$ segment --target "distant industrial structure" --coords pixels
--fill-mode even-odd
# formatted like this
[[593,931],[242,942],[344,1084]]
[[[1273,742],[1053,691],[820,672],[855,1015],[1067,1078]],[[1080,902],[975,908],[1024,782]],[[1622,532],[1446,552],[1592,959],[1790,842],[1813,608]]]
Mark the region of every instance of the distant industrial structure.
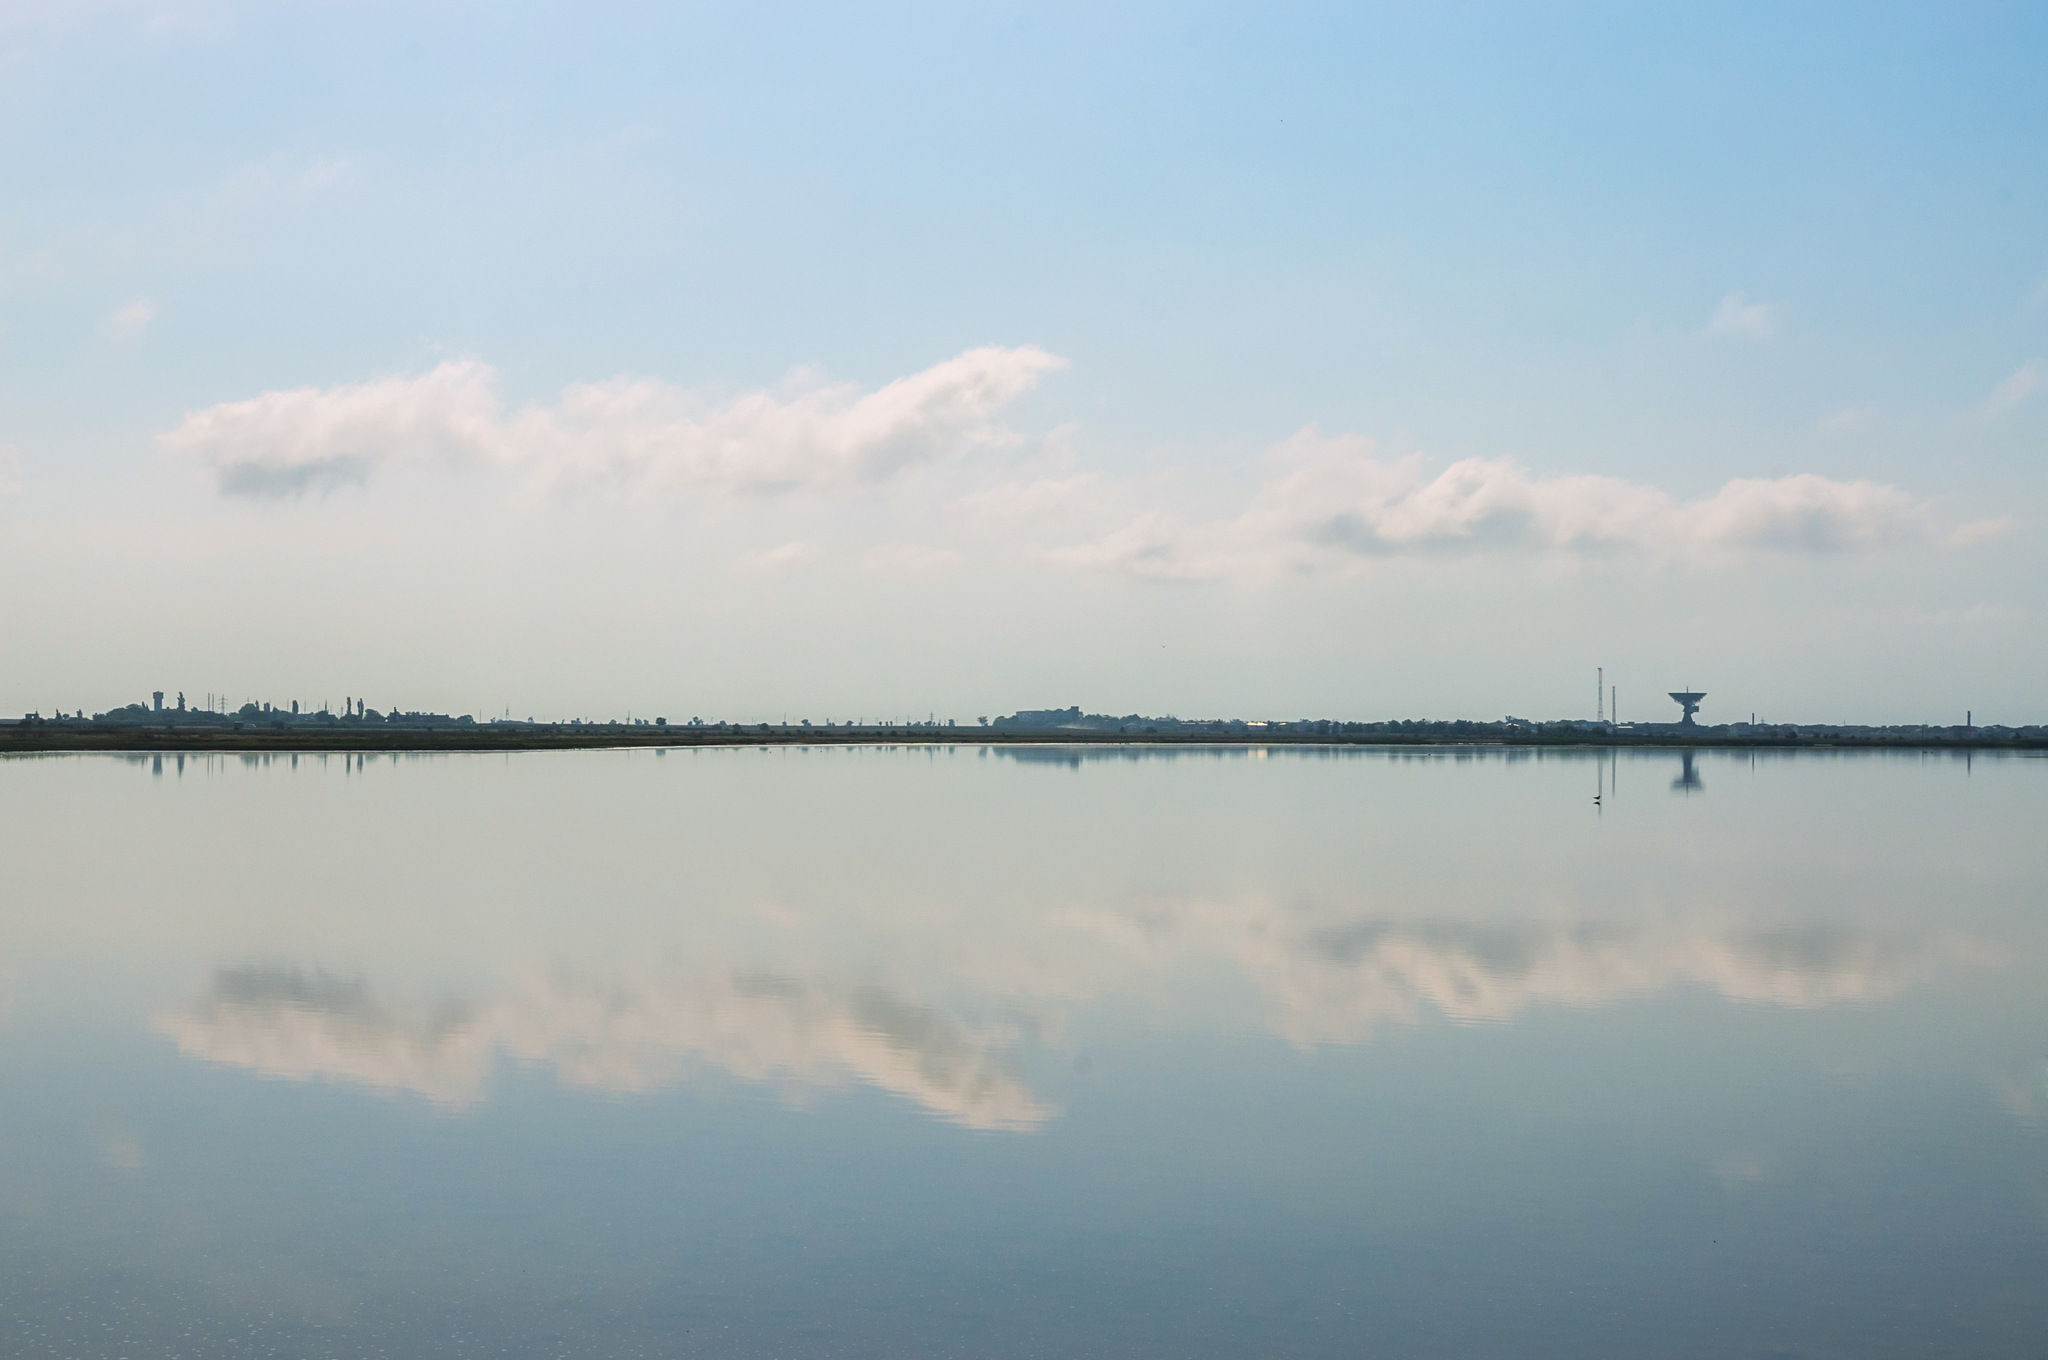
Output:
[[1669,697],[1680,704],[1682,709],[1681,726],[1695,727],[1694,716],[1705,696],[1703,692],[1687,691],[1669,692]]

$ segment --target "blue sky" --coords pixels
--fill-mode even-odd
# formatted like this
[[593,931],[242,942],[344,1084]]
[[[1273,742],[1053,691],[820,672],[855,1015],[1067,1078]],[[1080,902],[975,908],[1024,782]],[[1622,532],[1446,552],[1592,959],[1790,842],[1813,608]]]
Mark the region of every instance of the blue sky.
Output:
[[842,7],[28,3],[0,8],[0,621],[19,646],[0,709],[106,707],[152,688],[539,712],[969,716],[1021,706],[1354,716],[1579,713],[1598,663],[1632,696],[1695,684],[1715,717],[2041,720],[2043,444],[2048,418],[2048,15],[2018,7],[1738,7],[1663,15],[1636,7]]

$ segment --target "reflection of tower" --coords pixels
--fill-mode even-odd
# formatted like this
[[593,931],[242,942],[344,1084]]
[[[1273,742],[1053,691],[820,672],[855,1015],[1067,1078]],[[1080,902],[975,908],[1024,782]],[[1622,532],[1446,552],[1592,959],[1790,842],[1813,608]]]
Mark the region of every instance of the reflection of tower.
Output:
[[1681,772],[1671,785],[1672,791],[1685,793],[1689,796],[1692,791],[1703,791],[1704,786],[1695,767],[1695,754],[1690,749],[1680,752],[1682,764]]
[[1669,693],[1669,697],[1681,705],[1683,712],[1681,724],[1687,726],[1694,726],[1694,716],[1705,696],[1703,692],[1681,691]]

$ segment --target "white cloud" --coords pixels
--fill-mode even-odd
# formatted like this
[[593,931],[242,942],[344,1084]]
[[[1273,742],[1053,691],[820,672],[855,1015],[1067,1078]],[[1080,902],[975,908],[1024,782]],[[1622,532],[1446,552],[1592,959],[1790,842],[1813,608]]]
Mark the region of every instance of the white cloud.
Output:
[[459,462],[493,462],[506,456],[504,413],[493,370],[475,361],[447,362],[420,378],[388,378],[350,386],[273,391],[245,401],[220,404],[190,415],[160,440],[166,450],[212,467],[224,492],[255,496],[290,496],[366,481],[377,468],[437,459]]
[[2001,516],[1967,523],[1956,528],[1947,535],[1945,541],[1951,548],[1967,548],[1999,540],[2009,535],[2016,527],[2017,521],[2011,516]]
[[998,417],[1049,373],[1065,368],[1067,362],[1036,347],[978,348],[870,392],[800,374],[777,390],[752,391],[716,403],[656,379],[623,378],[572,386],[552,405],[506,411],[491,367],[475,361],[449,362],[421,377],[385,379],[343,387],[275,392],[194,413],[161,439],[166,449],[213,468],[225,492],[284,497],[365,480],[382,467],[437,460],[511,468],[549,489],[599,489],[635,493],[770,493],[801,489],[847,489],[886,481],[909,469],[1020,440]]
[[955,516],[970,523],[994,525],[1037,524],[1078,520],[1099,503],[1103,480],[1095,474],[1078,474],[1067,478],[1006,483],[962,497],[951,507]]
[[1901,608],[1890,618],[1901,624],[1913,627],[1943,630],[1985,628],[2007,628],[2024,624],[2029,616],[2025,608],[1989,602],[1979,602],[1968,606],[1933,609]]
[[908,543],[892,543],[877,546],[864,555],[863,564],[872,570],[899,575],[923,575],[941,572],[959,564],[961,556],[956,550]]
[[315,159],[296,166],[285,179],[291,193],[302,198],[312,197],[331,190],[353,186],[360,178],[359,167],[352,156],[342,156]]
[[147,298],[137,298],[115,311],[108,320],[108,329],[117,339],[128,340],[139,339],[147,330],[158,314],[155,307]]
[[220,35],[230,30],[229,6],[202,0],[8,0],[0,5],[0,62],[30,60],[45,54],[60,41],[90,27],[111,22],[153,38]]
[[796,568],[816,560],[822,555],[822,550],[815,544],[805,541],[792,541],[767,550],[746,555],[742,560],[743,564],[758,571],[777,572]]
[[1678,506],[1668,523],[1650,515],[1637,529],[1642,545],[1653,546],[1668,528],[1676,531],[1677,542],[1712,551],[1761,549],[1788,552],[1836,552],[1874,549],[1917,539],[1924,533],[1914,500],[1900,488],[1865,481],[1841,482],[1808,473],[1776,479],[1739,479],[1728,482],[1711,498]]
[[1713,334],[1757,340],[1770,339],[1776,332],[1780,309],[1774,304],[1750,300],[1746,295],[1738,292],[1729,294],[1722,300],[1710,319],[1707,330]]
[[1852,433],[1870,427],[1876,420],[1877,412],[1875,407],[1845,408],[1831,413],[1816,422],[1817,429],[1826,433]]
[[363,176],[358,161],[352,155],[312,156],[281,154],[239,165],[220,182],[215,192],[220,203],[243,209],[307,204],[324,196],[347,191],[359,185]]
[[1225,542],[1231,526],[1190,527],[1178,518],[1163,512],[1150,512],[1096,539],[1052,549],[1048,557],[1061,565],[1119,571],[1138,577],[1162,580],[1217,579],[1270,565],[1235,551]]
[[1807,473],[1774,480],[1737,479],[1702,499],[1682,503],[1661,489],[1606,476],[1537,476],[1504,459],[1465,459],[1431,476],[1422,456],[1379,459],[1369,439],[1328,437],[1308,428],[1272,453],[1277,470],[1235,520],[1191,525],[1163,511],[1146,511],[1089,540],[1053,550],[1054,560],[1163,579],[1202,579],[1352,569],[1378,559],[1514,553],[1593,558],[1627,555],[1704,563],[1759,553],[1820,553],[1865,550],[1924,538],[1923,510],[1901,489],[1863,481],[1839,482]]
[[1997,416],[2013,410],[2048,388],[2048,361],[2036,359],[2027,362],[1994,389],[1982,408],[1986,416]]
[[[1711,565],[1762,555],[1861,552],[1940,539],[1929,509],[1895,486],[1806,475],[1729,481],[1711,494],[1685,501],[1656,486],[1610,476],[1542,476],[1506,459],[1469,458],[1436,468],[1422,455],[1382,457],[1370,439],[1306,429],[1269,451],[1266,479],[1235,514],[1191,518],[1147,484],[1085,472],[1014,480],[954,494],[947,508],[955,542],[870,542],[855,560],[871,570],[924,574],[955,567],[969,543],[1068,565],[1158,579],[1269,580],[1294,574],[1354,572],[1391,559],[1460,559],[1487,555]],[[226,493],[278,498],[363,482],[382,472],[425,466],[497,469],[541,490],[674,497],[856,491],[980,450],[1012,448],[1023,438],[1003,420],[1007,409],[1064,361],[1037,348],[985,347],[869,391],[800,374],[781,386],[714,400],[650,378],[573,385],[552,403],[509,409],[492,368],[475,360],[447,362],[426,374],[330,388],[277,391],[195,412],[161,438],[165,449],[211,469]],[[752,570],[782,571],[817,559],[819,548],[809,541],[784,543],[739,559]],[[1951,531],[1951,547],[1987,541],[2011,526],[1990,520]]]

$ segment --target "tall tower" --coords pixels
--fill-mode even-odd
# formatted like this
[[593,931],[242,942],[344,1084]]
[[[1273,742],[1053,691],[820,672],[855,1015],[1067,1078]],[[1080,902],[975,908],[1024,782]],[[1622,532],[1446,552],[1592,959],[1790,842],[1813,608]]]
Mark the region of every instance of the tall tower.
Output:
[[1604,703],[1605,699],[1604,668],[1596,667],[1596,721],[1605,722],[1605,710]]

